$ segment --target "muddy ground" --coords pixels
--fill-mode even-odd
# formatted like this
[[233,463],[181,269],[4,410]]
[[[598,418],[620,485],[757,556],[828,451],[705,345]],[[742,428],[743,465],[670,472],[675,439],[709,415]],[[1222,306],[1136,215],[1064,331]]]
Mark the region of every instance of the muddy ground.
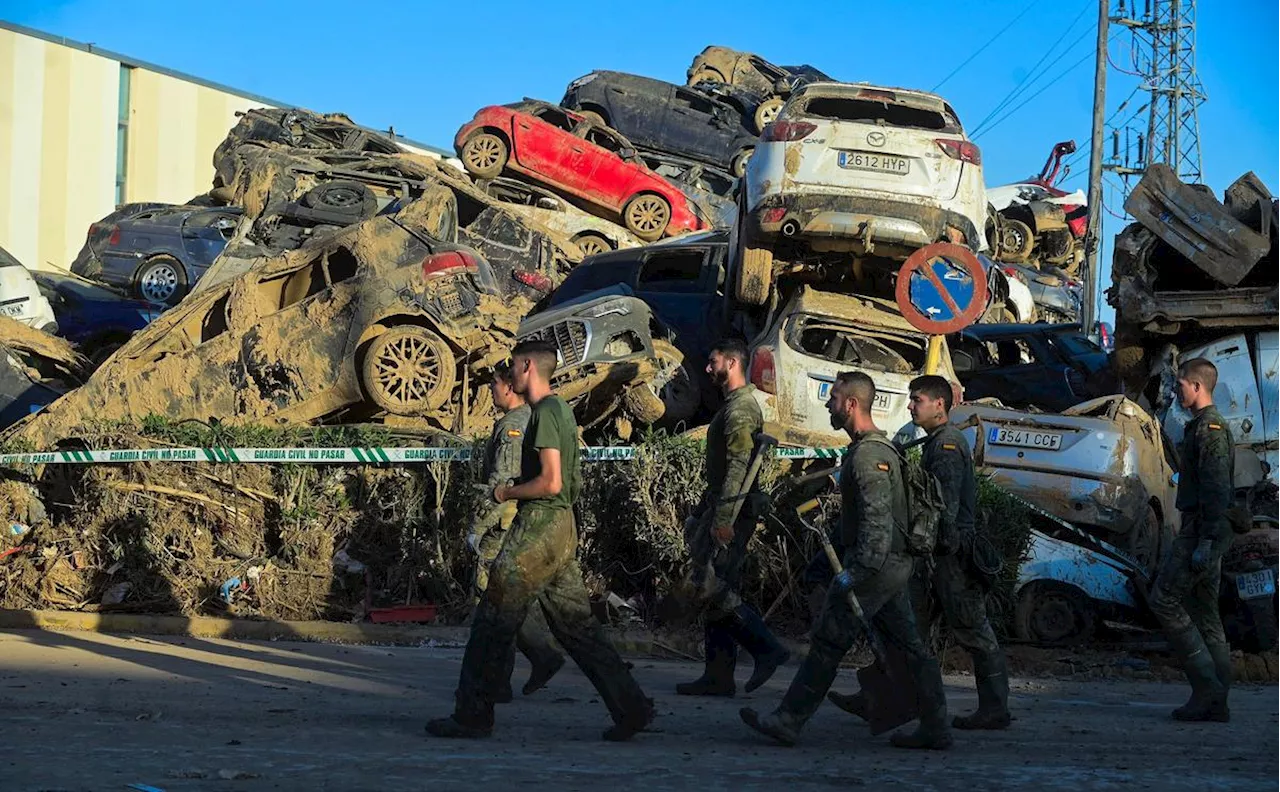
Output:
[[[696,674],[695,663],[635,659],[635,673],[659,708],[654,730],[620,746],[598,740],[608,716],[580,671],[566,668],[545,691],[501,708],[494,737],[476,742],[438,741],[422,734],[424,720],[449,711],[462,651],[446,647],[400,648],[168,638],[121,638],[92,633],[0,632],[0,724],[12,740],[0,767],[5,790],[119,790],[138,783],[164,790],[602,789],[828,789],[832,788],[1274,790],[1277,774],[1277,701],[1275,688],[1241,684],[1232,694],[1233,721],[1227,725],[1176,724],[1167,715],[1186,696],[1183,686],[1158,682],[1014,678],[1012,704],[1017,720],[1008,732],[961,735],[950,752],[921,754],[893,749],[854,720],[828,706],[819,711],[798,748],[784,749],[761,742],[738,721],[739,706],[771,707],[795,671],[789,667],[757,693],[734,700],[697,701],[673,696],[672,685]],[[953,711],[969,711],[975,703],[971,677],[948,675],[946,688]],[[522,660],[515,671],[518,684],[528,671]],[[852,673],[844,673],[837,685],[850,689]]]

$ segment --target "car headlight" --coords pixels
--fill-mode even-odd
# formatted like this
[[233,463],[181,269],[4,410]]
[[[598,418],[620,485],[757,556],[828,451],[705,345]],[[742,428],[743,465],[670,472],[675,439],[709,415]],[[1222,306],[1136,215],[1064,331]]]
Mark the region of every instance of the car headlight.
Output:
[[628,299],[614,299],[586,309],[581,313],[584,317],[595,319],[610,315],[628,315],[632,309]]

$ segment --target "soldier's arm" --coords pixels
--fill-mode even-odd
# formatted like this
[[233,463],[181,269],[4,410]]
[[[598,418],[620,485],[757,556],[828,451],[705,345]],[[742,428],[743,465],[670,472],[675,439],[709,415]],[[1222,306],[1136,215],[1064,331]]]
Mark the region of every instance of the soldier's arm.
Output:
[[729,529],[737,494],[742,490],[754,445],[753,433],[758,428],[751,413],[746,410],[739,409],[729,413],[725,417],[726,458],[725,463],[725,476],[718,503],[714,504],[715,512],[713,522],[713,529]]
[[895,482],[892,472],[893,465],[878,454],[855,462],[858,485],[854,495],[861,507],[862,524],[857,527],[855,538],[846,563],[856,574],[858,570],[877,571],[882,567],[892,547],[893,533],[897,529],[893,513],[893,494],[895,486],[902,486],[901,482]]
[[1214,429],[1212,424],[1202,424],[1198,431],[1198,458],[1196,462],[1198,467],[1200,488],[1199,497],[1200,537],[1207,539],[1219,539],[1231,530],[1225,515],[1233,500],[1233,483],[1230,470],[1233,451],[1227,432],[1220,428]]
[[520,479],[524,430],[514,425],[499,425],[495,430],[498,434],[498,445],[495,456],[493,469],[486,483],[486,491],[492,495],[494,488]]
[[[940,485],[944,499],[944,510],[941,521],[943,527],[949,530],[954,528],[962,496],[963,476],[963,467],[967,464],[963,454],[954,443],[941,443],[936,451],[931,456],[927,471],[937,479]],[[950,537],[956,540],[960,537]]]

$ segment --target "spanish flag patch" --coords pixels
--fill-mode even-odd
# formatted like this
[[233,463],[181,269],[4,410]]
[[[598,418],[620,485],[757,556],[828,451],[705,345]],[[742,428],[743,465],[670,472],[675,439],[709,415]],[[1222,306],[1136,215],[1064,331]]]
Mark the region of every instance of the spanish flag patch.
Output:
[[1221,425],[1213,423],[1209,423],[1208,428],[1212,430],[1221,430]]
[[513,438],[517,438],[522,436],[522,431],[515,429],[508,429],[506,433],[508,437]]
[[882,471],[887,472],[891,469],[888,463],[880,462],[882,463],[877,463],[877,468]]

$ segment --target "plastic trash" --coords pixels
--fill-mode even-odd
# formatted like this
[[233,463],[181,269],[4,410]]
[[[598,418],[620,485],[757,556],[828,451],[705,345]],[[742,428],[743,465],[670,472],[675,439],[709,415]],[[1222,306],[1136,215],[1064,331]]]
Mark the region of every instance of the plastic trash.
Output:
[[10,524],[10,532],[13,536],[18,537],[22,536],[31,531],[30,525],[18,522],[15,522]]

